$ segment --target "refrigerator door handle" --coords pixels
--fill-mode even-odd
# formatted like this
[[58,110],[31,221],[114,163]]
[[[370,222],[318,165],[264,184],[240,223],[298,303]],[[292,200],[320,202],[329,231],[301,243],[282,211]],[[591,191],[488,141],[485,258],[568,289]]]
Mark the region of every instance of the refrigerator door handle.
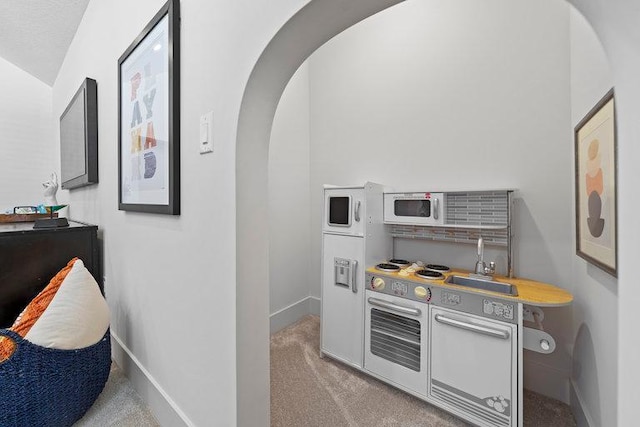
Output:
[[356,260],[352,260],[352,272],[351,289],[353,293],[357,293],[358,289],[357,288],[357,271],[358,261]]

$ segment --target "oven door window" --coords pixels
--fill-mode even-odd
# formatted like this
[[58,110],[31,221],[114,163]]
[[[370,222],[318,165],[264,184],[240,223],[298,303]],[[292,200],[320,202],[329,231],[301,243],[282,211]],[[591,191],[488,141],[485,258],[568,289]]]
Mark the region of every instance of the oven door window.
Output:
[[394,212],[395,216],[400,217],[419,217],[426,218],[431,216],[431,200],[408,200],[394,200]]
[[328,218],[328,224],[335,226],[344,226],[342,227],[350,226],[350,197],[346,196],[333,196],[329,197]]
[[375,355],[391,362],[405,367],[414,371],[419,372],[421,363],[421,326],[419,321],[414,319],[408,318],[384,311],[376,309],[371,309],[370,331],[371,337],[370,352]]

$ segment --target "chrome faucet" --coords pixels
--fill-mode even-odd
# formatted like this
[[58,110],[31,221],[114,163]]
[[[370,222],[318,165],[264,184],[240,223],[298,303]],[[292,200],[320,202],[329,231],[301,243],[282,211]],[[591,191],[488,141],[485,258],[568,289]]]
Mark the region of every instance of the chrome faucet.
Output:
[[491,275],[495,273],[495,262],[490,262],[488,268],[483,259],[484,247],[484,242],[482,237],[479,237],[477,245],[477,256],[478,258],[476,263],[474,272],[472,276],[488,280],[492,279]]

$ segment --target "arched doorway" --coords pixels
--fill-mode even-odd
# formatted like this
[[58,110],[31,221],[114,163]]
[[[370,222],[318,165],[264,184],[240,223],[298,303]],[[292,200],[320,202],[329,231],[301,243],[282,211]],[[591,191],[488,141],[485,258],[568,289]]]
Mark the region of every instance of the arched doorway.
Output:
[[237,259],[252,259],[252,269],[237,269],[236,317],[237,327],[237,401],[238,425],[247,426],[265,425],[268,421],[269,405],[269,318],[268,255],[267,179],[268,173],[268,147],[272,123],[280,96],[294,72],[311,53],[336,34],[364,19],[401,1],[399,0],[366,0],[345,2],[338,0],[313,0],[288,21],[273,38],[260,57],[253,70],[246,87],[239,116],[236,158]]
[[236,167],[237,189],[237,260],[250,259],[253,267],[250,271],[237,269],[237,319],[238,425],[264,425],[269,403],[268,352],[268,272],[267,173],[268,144],[272,122],[280,96],[291,76],[301,63],[318,47],[331,37],[363,19],[399,2],[395,1],[351,2],[347,5],[337,1],[315,1],[311,2],[285,24],[264,51],[253,70],[245,92],[239,117]]

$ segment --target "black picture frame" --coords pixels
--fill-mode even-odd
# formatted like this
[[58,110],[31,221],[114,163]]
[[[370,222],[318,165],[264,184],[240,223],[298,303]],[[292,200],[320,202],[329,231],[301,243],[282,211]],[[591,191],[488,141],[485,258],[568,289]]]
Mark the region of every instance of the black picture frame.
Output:
[[60,117],[60,144],[61,166],[61,188],[69,190],[98,183],[98,116],[97,83],[95,79],[85,78]]
[[174,215],[180,215],[180,23],[179,0],[169,0],[158,12],[121,56],[118,61],[118,172],[119,210]]
[[575,157],[575,201],[576,223],[576,254],[587,261],[617,278],[617,133],[614,90],[610,89],[587,114],[574,129]]

